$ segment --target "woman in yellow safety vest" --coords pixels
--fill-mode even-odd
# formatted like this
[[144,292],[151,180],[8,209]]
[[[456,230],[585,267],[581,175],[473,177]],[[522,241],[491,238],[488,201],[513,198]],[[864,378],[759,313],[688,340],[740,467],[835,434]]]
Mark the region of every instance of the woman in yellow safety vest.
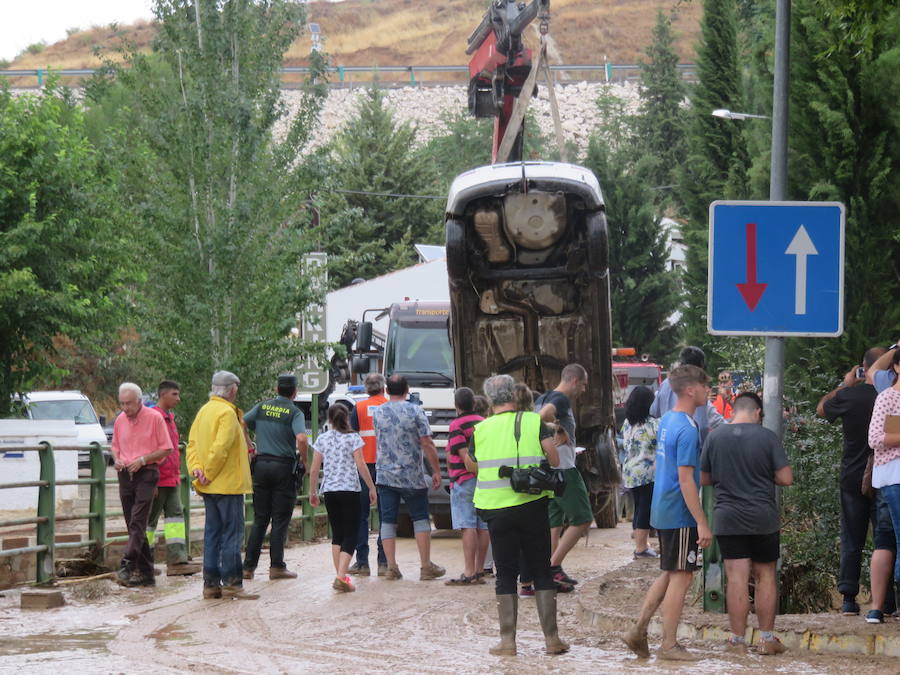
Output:
[[468,469],[477,474],[474,503],[480,517],[488,523],[496,570],[496,588],[501,640],[490,652],[495,655],[516,655],[517,585],[520,552],[528,565],[534,580],[536,603],[548,654],[559,654],[568,650],[568,645],[558,637],[556,609],[556,589],[550,570],[550,533],[548,515],[548,497],[553,493],[546,491],[536,494],[513,491],[509,477],[501,477],[501,467],[524,468],[537,466],[546,458],[552,467],[558,465],[559,457],[551,430],[543,424],[538,413],[516,411],[514,380],[508,375],[497,375],[484,382],[484,393],[491,402],[493,415],[475,426],[473,438],[464,460]]

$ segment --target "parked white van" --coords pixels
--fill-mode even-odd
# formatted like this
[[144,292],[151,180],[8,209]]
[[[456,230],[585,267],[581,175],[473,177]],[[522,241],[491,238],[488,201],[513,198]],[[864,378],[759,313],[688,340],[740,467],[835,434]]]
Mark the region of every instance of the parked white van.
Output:
[[[22,396],[21,403],[24,408],[24,414],[27,418],[38,421],[43,420],[57,420],[74,421],[77,432],[77,444],[84,447],[95,441],[104,447],[104,454],[108,462],[110,456],[107,437],[103,429],[103,421],[97,415],[89,399],[79,391],[75,390],[65,391],[35,391]],[[79,465],[89,465],[89,451],[79,453]]]

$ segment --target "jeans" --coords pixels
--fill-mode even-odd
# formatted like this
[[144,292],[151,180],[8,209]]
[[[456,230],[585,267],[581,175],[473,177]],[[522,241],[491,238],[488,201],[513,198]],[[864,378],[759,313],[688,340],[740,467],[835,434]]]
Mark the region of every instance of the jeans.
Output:
[[126,470],[118,471],[119,493],[129,537],[123,556],[123,566],[130,571],[136,572],[146,578],[154,576],[153,562],[146,534],[150,511],[154,498],[153,494],[159,477],[158,465],[152,464],[143,467],[133,474]]
[[862,495],[858,484],[854,489],[840,487],[840,565],[837,590],[844,596],[855,597],[859,591],[859,582],[862,557],[870,522],[874,524],[874,504],[872,500]]
[[631,488],[630,490],[633,500],[634,506],[632,523],[633,529],[639,529],[650,530],[650,516],[654,483],[652,482],[647,484]]
[[550,568],[550,536],[547,498],[541,498],[519,506],[493,510],[479,510],[479,515],[487,521],[493,553],[496,572],[496,595],[516,594],[517,590],[517,579],[520,569],[520,553],[529,570],[535,590],[555,590]]
[[203,575],[205,587],[217,587],[221,585],[232,587],[242,587],[241,548],[244,529],[244,496],[240,494],[203,494],[205,509]]
[[[900,539],[897,535],[900,530],[900,484],[894,484],[881,487],[880,490],[881,494],[887,503],[890,512],[897,543],[897,550],[900,554]],[[895,559],[894,576],[895,584],[900,582],[900,555],[896,555]]]
[[[360,476],[360,517],[358,531],[358,542],[356,548],[356,561],[358,565],[368,566],[369,554],[370,509],[368,489]],[[378,565],[387,565],[387,560],[383,548],[380,531],[377,540],[377,559]],[[376,463],[367,464],[372,481],[376,482]],[[379,499],[376,506],[381,521],[381,504]]]
[[278,459],[269,459],[264,455],[259,455],[253,464],[253,496],[254,518],[245,553],[244,569],[254,571],[258,564],[264,537],[271,520],[270,547],[270,568],[285,568],[284,557],[284,546],[297,495],[292,462]]
[[412,522],[428,520],[428,489],[399,488],[390,486],[377,485],[378,499],[381,504],[381,522],[396,525],[399,517],[399,508],[401,500],[406,503]]

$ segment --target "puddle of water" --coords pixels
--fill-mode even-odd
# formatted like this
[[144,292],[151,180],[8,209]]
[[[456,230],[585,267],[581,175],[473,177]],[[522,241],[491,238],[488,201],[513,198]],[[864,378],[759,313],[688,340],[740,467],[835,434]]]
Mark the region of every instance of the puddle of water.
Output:
[[30,634],[26,637],[0,638],[0,656],[7,656],[65,651],[76,650],[85,650],[97,652],[107,652],[106,644],[115,636],[115,631],[98,631],[93,631]]

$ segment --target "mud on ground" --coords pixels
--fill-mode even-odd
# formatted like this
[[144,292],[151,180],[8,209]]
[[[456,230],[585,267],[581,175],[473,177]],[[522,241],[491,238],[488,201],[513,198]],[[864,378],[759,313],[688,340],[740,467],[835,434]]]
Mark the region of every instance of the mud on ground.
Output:
[[[268,581],[264,551],[257,579],[246,582],[247,589],[262,595],[258,601],[201,600],[201,579],[160,576],[155,589],[125,589],[103,581],[103,590],[84,597],[65,586],[67,606],[49,611],[20,611],[18,591],[4,591],[0,601],[0,673],[28,670],[103,673],[195,672],[210,673],[615,673],[636,671],[737,672],[765,670],[783,672],[897,672],[897,664],[883,660],[788,655],[764,662],[760,657],[724,657],[718,644],[692,644],[704,659],[698,664],[664,664],[637,660],[612,632],[598,634],[579,620],[580,602],[590,598],[600,601],[599,584],[606,583],[602,602],[626,615],[636,607],[653,572],[653,563],[631,567],[630,527],[623,524],[615,530],[594,531],[572,551],[564,566],[571,576],[583,580],[577,592],[559,597],[560,633],[573,645],[568,655],[546,657],[533,601],[521,599],[517,657],[497,658],[487,653],[498,637],[493,586],[447,587],[442,580],[420,582],[414,541],[399,540],[398,560],[405,579],[392,583],[376,577],[358,579],[356,594],[338,594],[331,589],[330,544],[296,544],[286,551],[288,566],[301,574],[297,580]],[[462,572],[461,541],[450,532],[434,532],[432,559],[447,568],[447,579]]]

